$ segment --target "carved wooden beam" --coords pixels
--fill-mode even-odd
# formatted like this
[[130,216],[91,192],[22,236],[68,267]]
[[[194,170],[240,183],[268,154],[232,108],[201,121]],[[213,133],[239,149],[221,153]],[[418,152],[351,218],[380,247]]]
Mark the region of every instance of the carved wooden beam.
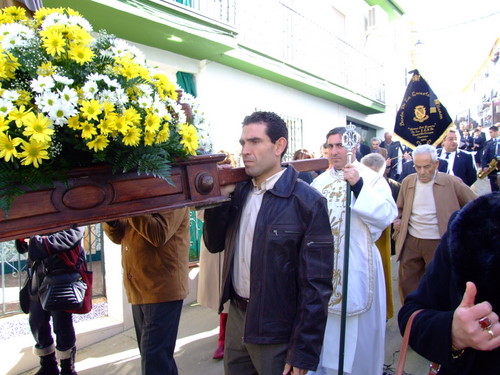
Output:
[[[187,161],[176,163],[171,170],[172,185],[162,179],[137,174],[133,172],[112,175],[110,166],[97,166],[75,170],[70,175],[67,183],[56,181],[53,187],[29,191],[14,200],[7,217],[0,211],[0,241],[3,241],[62,230],[73,225],[85,225],[188,206],[201,207],[216,205],[227,201],[227,197],[221,196],[220,186],[249,179],[243,168],[225,169],[218,169],[217,164],[225,158],[225,154],[213,154],[193,157]],[[327,159],[310,159],[290,163],[300,171],[324,169],[328,167]]]

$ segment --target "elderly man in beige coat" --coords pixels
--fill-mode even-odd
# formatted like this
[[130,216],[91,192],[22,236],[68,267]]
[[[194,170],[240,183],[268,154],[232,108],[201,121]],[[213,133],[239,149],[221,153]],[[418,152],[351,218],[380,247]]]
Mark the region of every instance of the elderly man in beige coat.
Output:
[[141,356],[142,375],[176,375],[178,371],[173,356],[183,302],[188,293],[189,223],[189,208],[173,210],[150,214],[109,222],[104,225],[105,232],[112,241],[122,246],[122,260],[124,284],[128,299],[131,304],[137,340]]
[[416,173],[408,176],[403,180],[397,202],[399,212],[398,217],[394,222],[397,261],[400,261],[398,275],[399,291],[402,303],[409,293],[416,289],[427,266],[433,258],[436,249],[442,236],[446,231],[450,215],[478,196],[459,178],[437,171],[438,163],[436,149],[430,145],[420,145],[413,152],[413,157]]

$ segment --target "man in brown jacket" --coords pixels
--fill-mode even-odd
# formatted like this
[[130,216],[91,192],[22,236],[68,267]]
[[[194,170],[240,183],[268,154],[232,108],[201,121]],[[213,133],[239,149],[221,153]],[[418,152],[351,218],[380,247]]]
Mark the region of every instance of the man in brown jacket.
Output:
[[407,295],[418,287],[419,281],[433,257],[442,236],[446,231],[451,214],[478,196],[459,178],[436,170],[439,164],[435,147],[428,145],[420,145],[413,152],[413,157],[416,173],[410,175],[404,179],[399,193],[397,203],[399,214],[394,223],[397,259],[400,263],[398,272],[400,297],[402,302]]
[[112,241],[122,245],[122,262],[125,287],[129,303],[131,303],[136,334],[141,357],[142,375],[172,375],[178,373],[173,356],[183,301],[188,293],[189,222],[189,208],[178,209],[119,220],[104,224],[104,231]]

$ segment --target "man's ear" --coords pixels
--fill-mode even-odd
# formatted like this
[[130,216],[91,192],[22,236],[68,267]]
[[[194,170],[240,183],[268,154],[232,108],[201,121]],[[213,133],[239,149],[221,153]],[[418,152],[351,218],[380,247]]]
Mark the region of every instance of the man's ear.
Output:
[[276,153],[278,156],[281,156],[287,145],[287,141],[284,137],[280,137],[275,143],[275,147]]

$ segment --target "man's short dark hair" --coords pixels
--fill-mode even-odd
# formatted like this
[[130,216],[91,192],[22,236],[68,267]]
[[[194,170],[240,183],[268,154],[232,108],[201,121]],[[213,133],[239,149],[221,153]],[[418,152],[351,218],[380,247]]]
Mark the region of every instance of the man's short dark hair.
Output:
[[[332,129],[327,133],[326,138],[328,141],[328,139],[331,135],[335,135],[338,134],[342,135],[346,132],[346,128],[344,127],[337,127]],[[325,142],[327,143],[329,142]]]
[[494,125],[492,127],[491,125],[489,129],[494,131],[498,131],[499,130],[498,126]]
[[262,123],[266,124],[266,133],[269,137],[272,143],[276,143],[279,138],[286,138],[287,144],[281,155],[282,158],[285,153],[288,147],[288,129],[284,120],[274,112],[256,111],[250,115],[246,116],[243,121],[243,126],[255,123]]

